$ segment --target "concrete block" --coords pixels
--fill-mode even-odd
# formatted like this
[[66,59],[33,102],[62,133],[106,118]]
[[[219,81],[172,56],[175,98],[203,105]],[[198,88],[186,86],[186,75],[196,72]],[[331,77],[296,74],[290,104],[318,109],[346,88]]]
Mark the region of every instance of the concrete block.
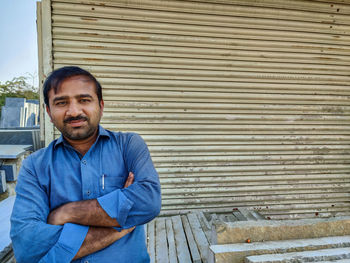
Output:
[[23,107],[25,105],[26,99],[24,98],[18,98],[6,97],[5,100],[5,106],[12,107]]
[[0,169],[4,171],[6,175],[6,181],[10,182],[18,180],[17,179],[17,167],[16,163],[11,163],[13,164],[4,164],[0,166]]
[[6,128],[17,127],[21,127],[21,121],[23,108],[13,107],[4,106],[2,107],[1,116],[1,124],[0,128]]
[[324,260],[333,260],[348,259],[348,262],[350,262],[350,248],[335,248],[333,249],[327,249],[314,251],[296,252],[280,254],[270,254],[255,256],[250,256],[245,259],[245,263],[284,263],[307,262],[312,262]]
[[38,103],[26,102],[26,98],[6,98],[5,106],[2,107],[2,111],[0,123],[0,128],[5,128],[26,127],[38,126],[39,107]]
[[350,236],[338,236],[336,237],[329,237],[310,239],[286,240],[249,243],[226,244],[222,245],[214,245],[210,246],[210,252],[214,255],[210,258],[215,258],[211,262],[222,263],[228,262],[235,263],[243,263],[246,256],[251,256],[256,255],[271,254],[291,252],[295,252],[315,250],[344,247],[350,247]]
[[322,237],[337,236],[350,235],[350,216],[345,217],[323,218],[311,219],[289,220],[269,220],[251,221],[225,222],[215,222],[214,225],[215,229],[213,238],[217,240],[217,244],[223,244],[244,243],[248,238],[252,242],[256,242],[280,240],[317,238]]
[[6,177],[5,172],[6,171],[0,170],[0,194],[5,192],[7,190]]

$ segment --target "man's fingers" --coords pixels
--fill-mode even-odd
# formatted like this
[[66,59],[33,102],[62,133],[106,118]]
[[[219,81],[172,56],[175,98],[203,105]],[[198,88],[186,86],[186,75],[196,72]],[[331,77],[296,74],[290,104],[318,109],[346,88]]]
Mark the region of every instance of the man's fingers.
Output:
[[126,229],[128,232],[129,233],[133,231],[136,227],[135,225],[134,227],[132,227],[128,229]]
[[129,175],[125,183],[124,188],[127,188],[128,187],[133,183],[134,179],[134,174],[131,172],[129,172]]
[[132,227],[128,229],[122,229],[119,233],[118,231],[119,237],[120,238],[131,232],[135,229],[135,225],[134,227]]

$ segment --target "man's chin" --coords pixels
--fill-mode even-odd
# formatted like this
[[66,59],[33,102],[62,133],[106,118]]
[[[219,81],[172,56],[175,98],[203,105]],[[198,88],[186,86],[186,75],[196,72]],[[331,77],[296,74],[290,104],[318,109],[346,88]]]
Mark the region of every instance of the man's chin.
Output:
[[75,127],[77,128],[73,128],[66,130],[63,132],[62,133],[64,137],[70,140],[82,140],[87,139],[94,135],[95,131],[96,130],[85,130],[84,127]]

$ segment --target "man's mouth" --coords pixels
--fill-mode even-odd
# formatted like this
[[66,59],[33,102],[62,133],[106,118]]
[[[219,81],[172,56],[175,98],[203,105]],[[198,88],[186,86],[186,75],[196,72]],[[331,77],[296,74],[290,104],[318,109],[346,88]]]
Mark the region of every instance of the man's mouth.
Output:
[[80,116],[82,117],[77,116],[79,117],[75,117],[67,118],[68,119],[64,120],[64,123],[66,123],[70,124],[71,127],[79,127],[83,125],[85,121],[86,122],[88,120],[87,117],[84,117]]

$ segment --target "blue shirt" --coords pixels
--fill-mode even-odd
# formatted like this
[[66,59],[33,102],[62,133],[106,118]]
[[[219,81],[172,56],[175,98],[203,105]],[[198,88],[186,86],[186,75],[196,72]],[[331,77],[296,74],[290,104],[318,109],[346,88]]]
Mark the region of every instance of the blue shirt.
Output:
[[[108,131],[99,126],[99,133],[96,141],[86,154],[82,156],[61,137],[50,144],[47,148],[37,151],[24,160],[20,171],[16,188],[17,195],[11,219],[11,229],[10,233],[17,262],[70,262],[81,247],[88,230],[87,226],[70,223],[60,226],[47,224],[47,217],[52,210],[68,202],[91,199],[96,199],[109,216],[116,219],[122,228],[129,228],[136,225],[136,229],[108,247],[73,262],[114,262],[123,263],[150,262],[145,242],[145,236],[143,224],[147,223],[159,214],[161,203],[160,185],[158,175],[153,165],[147,146],[141,137],[134,133],[116,133]],[[126,188],[122,188],[130,171],[134,173],[134,183]]]

